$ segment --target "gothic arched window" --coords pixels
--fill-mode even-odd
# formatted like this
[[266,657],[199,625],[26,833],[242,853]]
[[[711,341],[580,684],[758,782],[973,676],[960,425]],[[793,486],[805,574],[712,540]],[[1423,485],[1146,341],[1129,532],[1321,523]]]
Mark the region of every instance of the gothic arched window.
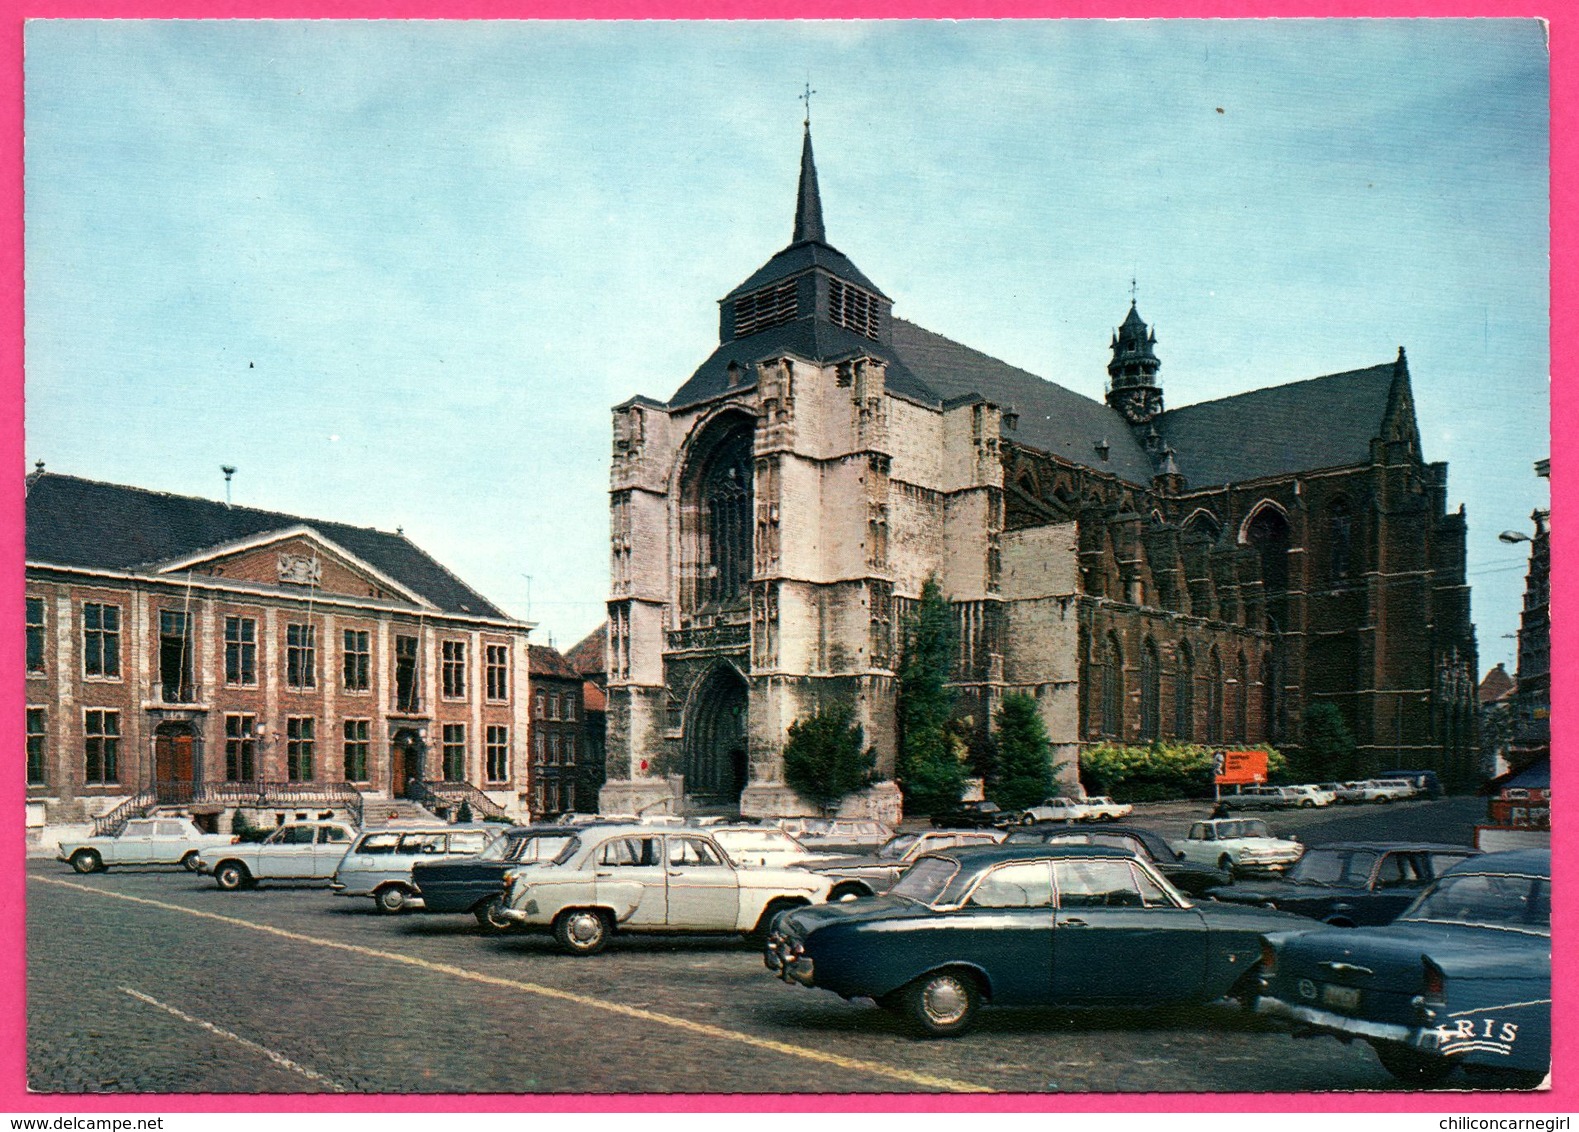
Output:
[[753,574],[753,450],[754,422],[748,417],[731,415],[714,422],[692,445],[681,487],[681,605],[685,613],[739,605],[746,601],[748,584]]
[[1235,706],[1235,739],[1242,742],[1248,739],[1249,700],[1250,696],[1249,665],[1245,655],[1241,650],[1237,659],[1237,679],[1238,691]]
[[1263,655],[1261,665],[1263,724],[1263,739],[1269,742],[1275,742],[1281,738],[1280,712],[1281,708],[1281,685],[1282,679],[1275,650],[1268,650]]
[[1221,744],[1223,736],[1223,687],[1224,671],[1220,655],[1215,644],[1210,651],[1208,661],[1207,709],[1207,742],[1212,745]]
[[1102,704],[1102,733],[1106,735],[1122,735],[1123,665],[1122,652],[1116,635],[1109,634],[1104,659],[1104,670]]
[[1328,507],[1329,575],[1334,580],[1348,577],[1352,568],[1353,516],[1345,498],[1339,497]]
[[1194,739],[1194,670],[1193,657],[1188,643],[1181,642],[1178,652],[1178,663],[1175,682],[1174,717],[1174,737],[1187,742]]
[[1148,637],[1143,644],[1140,660],[1140,691],[1141,739],[1145,741],[1156,740],[1160,735],[1160,659],[1155,641]]

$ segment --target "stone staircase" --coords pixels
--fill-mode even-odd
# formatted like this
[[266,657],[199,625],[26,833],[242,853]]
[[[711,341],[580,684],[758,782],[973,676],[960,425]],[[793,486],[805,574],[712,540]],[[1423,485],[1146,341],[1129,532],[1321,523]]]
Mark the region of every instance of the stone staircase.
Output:
[[405,798],[387,799],[367,798],[364,804],[364,828],[372,828],[397,822],[440,822],[441,818],[417,802]]

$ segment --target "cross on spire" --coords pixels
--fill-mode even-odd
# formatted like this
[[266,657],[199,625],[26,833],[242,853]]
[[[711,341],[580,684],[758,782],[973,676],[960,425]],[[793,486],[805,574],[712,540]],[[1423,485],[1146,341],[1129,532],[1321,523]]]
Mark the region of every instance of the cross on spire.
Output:
[[1137,282],[1135,276],[1132,275],[1131,285],[1132,307],[1136,305],[1138,292]]
[[805,107],[805,113],[804,124],[809,126],[809,115],[810,99],[812,95],[819,93],[809,87],[809,80],[805,85],[804,93],[797,98],[803,102]]

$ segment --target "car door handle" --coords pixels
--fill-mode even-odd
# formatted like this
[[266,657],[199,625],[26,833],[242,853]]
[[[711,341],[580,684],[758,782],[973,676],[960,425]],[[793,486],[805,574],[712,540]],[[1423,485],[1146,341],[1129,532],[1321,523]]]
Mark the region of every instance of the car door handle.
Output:
[[1075,917],[1069,917],[1057,921],[1057,926],[1080,927],[1085,927],[1089,926],[1087,921],[1081,918]]
[[614,874],[611,872],[604,871],[604,872],[595,872],[595,878],[604,879],[612,878]]

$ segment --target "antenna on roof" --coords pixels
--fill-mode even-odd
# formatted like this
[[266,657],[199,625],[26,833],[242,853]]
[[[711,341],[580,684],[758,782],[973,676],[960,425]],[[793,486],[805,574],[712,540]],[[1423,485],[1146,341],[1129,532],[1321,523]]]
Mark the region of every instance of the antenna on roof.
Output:
[[224,475],[225,483],[226,505],[228,509],[231,505],[231,482],[233,476],[237,470],[235,466],[226,465],[222,465],[221,470]]

